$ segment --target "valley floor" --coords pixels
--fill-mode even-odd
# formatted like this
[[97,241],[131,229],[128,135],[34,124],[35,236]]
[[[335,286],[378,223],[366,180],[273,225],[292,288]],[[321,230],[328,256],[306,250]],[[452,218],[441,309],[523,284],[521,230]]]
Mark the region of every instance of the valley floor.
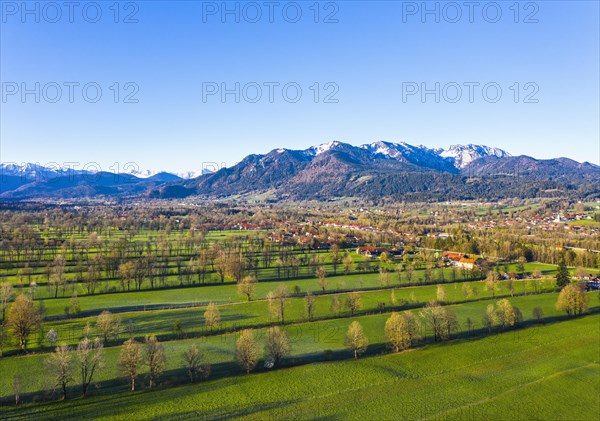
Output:
[[451,419],[519,419],[587,420],[600,418],[600,317],[597,313],[572,320],[540,325],[471,340],[456,340],[448,343],[431,345],[397,354],[384,354],[355,360],[315,363],[267,372],[216,379],[197,384],[133,393],[123,393],[57,402],[0,408],[0,419],[124,419],[268,419],[418,419],[422,420]]

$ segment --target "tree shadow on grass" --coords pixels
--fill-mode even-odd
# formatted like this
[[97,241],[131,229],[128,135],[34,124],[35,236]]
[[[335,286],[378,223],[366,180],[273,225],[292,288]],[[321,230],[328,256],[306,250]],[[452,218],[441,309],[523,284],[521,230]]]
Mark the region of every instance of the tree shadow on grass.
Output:
[[[88,400],[81,398],[70,399],[65,402],[46,402],[43,406],[29,405],[8,410],[2,409],[0,419],[40,419],[67,419],[77,411],[77,418],[82,419],[81,408],[95,418],[106,410],[108,414],[114,413],[114,408],[118,406],[120,413],[125,413],[130,406],[140,405],[143,395],[151,392],[146,390],[129,394],[126,379],[120,378],[99,382],[99,388],[92,390],[93,399]],[[197,383],[198,387],[187,387],[185,370],[181,368],[167,371],[163,375],[160,388],[153,390],[159,392],[162,400],[171,395],[173,400],[198,393],[200,387],[207,392],[232,385],[230,382],[219,381],[228,378],[236,378],[235,385],[241,385],[248,380],[233,361],[212,364],[211,382]],[[484,328],[452,333],[450,342],[442,343],[447,346],[457,341],[490,339],[496,336],[495,333],[511,332],[520,335],[516,340],[530,341],[532,330],[538,325],[537,321],[529,320],[520,324],[518,329],[490,332]],[[279,370],[316,362],[351,360],[350,351],[340,349],[307,353],[285,360]],[[365,356],[371,356],[387,354],[385,344],[376,343],[369,346]],[[543,321],[546,325],[577,318],[564,315],[544,317]],[[220,410],[213,414],[215,418],[247,414],[248,410],[238,414],[231,411],[222,416]],[[39,392],[23,396],[23,402],[31,402],[39,397]],[[395,376],[409,378],[403,370],[393,370],[389,373]],[[421,347],[435,342],[431,338],[426,338],[415,347]],[[138,383],[140,388],[146,387],[146,376],[140,376]],[[70,387],[68,396],[74,396],[79,393],[78,387]],[[593,307],[587,315],[600,314],[600,307]],[[254,412],[269,410],[266,405],[255,407]],[[181,414],[183,417],[192,416],[199,411],[188,411]],[[259,364],[256,373],[269,371]],[[2,403],[10,404],[9,398],[5,397]],[[53,397],[49,392],[44,398]],[[294,404],[295,400],[287,403]],[[527,326],[531,329],[522,329]]]
[[[135,407],[139,407],[145,401],[152,401],[153,393],[159,393],[161,400],[176,400],[183,399],[189,395],[195,395],[200,391],[209,393],[231,385],[223,379],[237,377],[235,385],[240,385],[247,381],[246,375],[241,373],[232,375],[233,363],[213,364],[214,373],[208,381],[189,382],[184,369],[177,369],[166,371],[161,378],[158,388],[147,389],[147,374],[140,375],[136,381],[136,392],[130,392],[128,383],[124,377],[104,381],[96,383],[87,397],[82,397],[80,387],[76,386],[69,387],[66,401],[55,400],[43,402],[43,406],[38,406],[36,401],[33,405],[28,403],[18,407],[10,405],[11,409],[2,408],[0,412],[0,419],[42,419],[47,420],[92,419],[104,416],[110,417],[119,414],[128,414],[135,419]],[[23,402],[32,402],[34,398],[39,398],[39,393],[25,394],[21,397]],[[44,398],[57,398],[55,393],[47,391]],[[191,415],[199,411],[190,411]],[[200,408],[203,413],[205,408]]]

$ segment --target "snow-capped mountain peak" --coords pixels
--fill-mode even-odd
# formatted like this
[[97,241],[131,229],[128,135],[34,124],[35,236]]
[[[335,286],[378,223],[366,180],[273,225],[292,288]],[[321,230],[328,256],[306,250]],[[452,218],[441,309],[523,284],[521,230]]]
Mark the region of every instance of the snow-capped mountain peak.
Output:
[[171,173],[183,179],[193,179],[198,177],[202,175],[212,174],[214,171],[211,170],[211,169],[205,168],[204,169],[191,171],[185,171],[183,172]]
[[[317,156],[334,150],[347,152],[351,153],[352,149],[359,149],[365,152],[374,159],[388,159],[442,171],[455,172],[465,167],[475,160],[489,156],[494,156],[499,158],[510,157],[509,153],[501,149],[487,146],[470,144],[464,145],[452,145],[448,149],[436,148],[429,148],[425,146],[414,146],[404,142],[395,143],[384,141],[378,141],[356,147],[339,141],[333,141],[311,147],[303,151],[290,151],[294,152],[301,152],[310,160]],[[17,176],[25,180],[39,180],[76,174],[84,174],[96,172],[66,165],[55,164],[23,163],[6,162],[0,164],[0,175],[7,176]],[[154,171],[146,169],[132,168],[125,168],[120,173],[131,175],[140,179],[152,179],[152,181],[180,178],[188,180],[212,173],[219,169],[205,168],[198,170],[175,172]],[[278,154],[282,154],[290,150],[281,148],[273,151]]]
[[309,153],[316,156],[333,149],[335,149],[341,145],[343,145],[343,143],[338,141],[332,141],[330,142],[311,147],[305,151]]
[[406,144],[400,143],[393,143],[380,141],[369,144],[359,146],[373,154],[377,154],[389,157],[390,158],[398,158],[401,154],[400,150],[406,150]]
[[126,173],[142,179],[146,179],[160,175],[162,176],[167,175],[175,176],[175,177],[187,180],[199,177],[199,176],[213,173],[212,169],[206,168],[198,170],[193,170],[177,172],[167,171],[155,171],[144,169],[146,170],[133,170]]
[[149,178],[159,173],[158,171],[153,171],[145,169],[133,169],[129,171],[124,171],[120,172],[123,174],[127,174],[132,175],[138,178],[145,179]]
[[455,167],[462,169],[475,160],[488,156],[495,156],[499,158],[508,157],[512,156],[507,152],[499,148],[482,145],[467,144],[469,145],[453,145],[447,150],[443,150],[440,154],[440,156],[453,159]]
[[382,157],[429,168],[445,171],[454,171],[453,163],[447,158],[440,156],[441,149],[431,149],[423,145],[415,146],[409,144],[405,142],[396,143],[381,141],[359,146],[374,156],[380,158]]
[[75,168],[58,164],[59,163],[50,163],[42,166],[40,163],[25,163],[5,162],[0,164],[0,175],[5,176],[14,176],[21,177],[24,179],[42,179],[50,177],[61,176],[76,173],[81,173],[82,170]]

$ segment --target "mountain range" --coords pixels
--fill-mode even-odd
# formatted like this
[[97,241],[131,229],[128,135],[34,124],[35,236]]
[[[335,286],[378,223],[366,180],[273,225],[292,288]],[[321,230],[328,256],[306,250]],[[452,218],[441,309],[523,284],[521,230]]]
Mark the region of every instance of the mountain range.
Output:
[[513,156],[502,149],[481,145],[454,145],[447,149],[410,145],[406,143],[376,142],[359,146],[334,141],[302,150],[276,149],[266,154],[251,154],[234,166],[205,174],[189,173],[175,174],[164,172],[136,171],[129,173],[75,171],[63,168],[47,168],[31,164],[0,164],[0,199],[8,200],[39,199],[70,199],[99,197],[164,199],[194,196],[211,197],[223,197],[262,194],[274,199],[311,199],[326,200],[343,197],[361,197],[371,199],[390,197],[402,200],[493,200],[512,197],[571,196],[582,198],[600,198],[600,167],[586,162],[581,163],[565,158],[541,160],[526,156]]
[[[77,170],[67,166],[51,165],[53,166],[45,166],[38,163],[25,163],[21,164],[11,163],[0,163],[0,175],[7,176],[17,176],[27,180],[41,179],[46,178],[54,178],[62,176],[82,174],[94,174],[98,171],[86,170]],[[206,168],[195,171],[186,171],[173,173],[165,171],[155,171],[138,169],[136,165],[124,165],[132,168],[118,173],[121,174],[126,174],[134,176],[141,179],[148,179],[152,178],[157,179],[169,178],[164,181],[170,181],[178,179],[191,179],[203,175],[212,173],[212,171]]]

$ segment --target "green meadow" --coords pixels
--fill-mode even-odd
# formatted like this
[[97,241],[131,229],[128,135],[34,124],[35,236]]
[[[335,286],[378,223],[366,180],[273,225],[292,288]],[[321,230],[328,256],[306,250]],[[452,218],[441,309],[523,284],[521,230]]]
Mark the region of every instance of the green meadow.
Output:
[[[540,419],[583,420],[597,418],[600,401],[600,376],[598,350],[600,317],[595,314],[573,320],[530,326],[517,334],[513,332],[500,333],[490,337],[454,340],[444,344],[431,344],[397,354],[372,355],[361,359],[311,363],[273,371],[219,378],[201,383],[133,393],[123,392],[108,395],[101,392],[96,397],[22,406],[16,411],[13,406],[0,409],[3,419],[111,419],[214,419],[227,418],[261,420],[266,419],[450,419],[455,420],[490,419]],[[561,400],[548,398],[560,394]]]
[[[40,329],[29,337],[28,351],[22,353],[7,327],[2,330],[0,366],[0,419],[182,419],[468,419],[593,419],[598,413],[598,330],[600,303],[598,292],[588,292],[589,309],[584,316],[572,318],[555,308],[559,293],[555,282],[556,266],[537,262],[501,264],[499,272],[524,272],[526,280],[498,281],[493,291],[483,272],[448,268],[437,253],[422,248],[404,258],[366,259],[352,248],[342,249],[336,266],[329,251],[275,245],[271,252],[282,260],[261,264],[259,252],[248,250],[266,231],[209,231],[203,239],[204,251],[219,243],[237,242],[245,259],[244,275],[252,273],[258,279],[250,300],[239,293],[232,272],[222,276],[208,264],[201,283],[199,273],[180,272],[201,249],[183,246],[186,233],[161,232],[162,241],[180,244],[175,252],[145,251],[141,245],[157,241],[158,232],[143,229],[129,235],[117,230],[109,230],[110,243],[88,249],[85,263],[67,246],[42,248],[39,261],[6,251],[0,274],[4,282],[13,286],[15,293],[32,296],[35,308],[43,308],[44,321]],[[60,343],[75,349],[88,325],[91,337],[101,336],[96,322],[103,311],[110,311],[120,327],[104,344],[104,366],[95,374],[88,396],[83,399],[77,371],[67,383],[67,398],[64,402],[47,365],[54,351],[45,334],[54,329]],[[149,390],[149,367],[140,364],[136,392],[132,392],[119,364],[123,343],[130,338],[140,342],[156,334],[167,359],[156,390]],[[96,292],[89,295],[84,277],[77,271],[98,253],[109,259],[121,250],[119,244],[130,244],[127,256],[113,262],[143,262],[146,253],[154,253],[157,278],[145,276],[140,288],[126,288],[121,267],[102,266]],[[412,313],[420,322],[417,337],[410,349],[393,355],[388,345],[384,325],[393,313]],[[456,317],[449,339],[438,343],[422,310],[434,300]],[[260,352],[252,374],[244,374],[236,360],[236,343],[245,329],[253,330]],[[189,385],[182,355],[196,344],[212,369],[209,379]],[[279,326],[289,337],[290,350],[275,368],[267,368],[268,355],[264,349],[269,328]],[[519,310],[520,319],[513,328],[484,325],[486,310],[504,298]],[[369,341],[365,353],[355,360],[346,342],[348,327],[357,320]],[[64,280],[55,297],[47,264],[58,254],[65,256]],[[283,285],[288,290],[283,321],[273,314],[269,294]],[[220,311],[220,324],[209,328],[203,316],[211,302]],[[309,292],[314,298],[313,314],[308,318],[306,303]],[[16,407],[14,379],[20,378],[20,404]],[[326,272],[324,287],[316,277],[317,266]],[[353,310],[346,302],[355,294],[360,302]],[[47,239],[62,235],[51,230],[43,234]],[[72,239],[86,241],[86,234],[73,234]],[[565,399],[546,399],[561,394]],[[382,277],[379,268],[389,271]]]

